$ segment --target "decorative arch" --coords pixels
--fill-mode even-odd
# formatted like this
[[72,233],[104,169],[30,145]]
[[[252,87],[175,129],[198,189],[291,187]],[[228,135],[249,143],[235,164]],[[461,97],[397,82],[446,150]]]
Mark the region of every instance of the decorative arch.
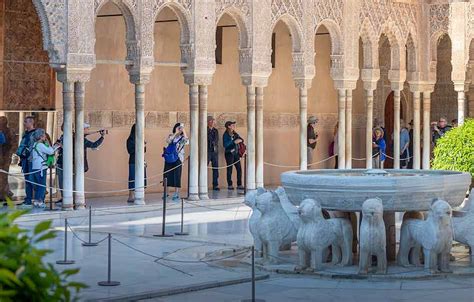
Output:
[[410,72],[415,72],[419,71],[418,60],[417,56],[418,54],[418,48],[416,42],[411,33],[409,33],[407,37],[406,43],[407,55],[407,71]]
[[451,39],[448,32],[444,30],[440,30],[434,33],[433,33],[430,39],[430,62],[436,62],[437,60],[437,55],[438,45],[442,38],[445,36],[449,37]]
[[41,27],[43,44],[43,49],[48,52],[49,59],[53,66],[65,62],[66,42],[65,33],[66,29],[65,8],[64,3],[58,1],[57,3],[53,1],[45,4],[40,0],[34,0],[32,1],[39,18]]
[[375,32],[368,18],[365,18],[361,26],[359,35],[362,42],[363,52],[363,69],[377,69],[379,64],[378,57],[378,45]]
[[249,38],[250,36],[248,29],[248,27],[245,21],[245,18],[242,13],[239,9],[232,6],[227,8],[223,11],[217,16],[216,17],[216,27],[222,17],[226,14],[230,16],[233,19],[237,26],[239,34],[239,48],[242,49],[250,48],[251,42]]
[[314,31],[314,34],[316,34],[319,28],[322,26],[326,27],[329,32],[331,41],[331,55],[341,55],[343,54],[342,47],[342,34],[338,24],[333,20],[331,19],[324,19],[318,23]]
[[279,21],[281,21],[286,24],[286,25],[289,30],[291,35],[292,45],[292,49],[294,53],[302,53],[304,52],[303,45],[303,31],[295,18],[289,14],[286,13],[281,16],[277,19],[275,21],[271,28],[271,30],[270,34],[272,33],[275,28],[275,27]]
[[394,23],[393,21],[389,20],[385,22],[381,29],[381,34],[384,34],[388,39],[390,45],[391,53],[391,69],[396,70],[401,70],[405,69],[405,43],[402,43],[403,39],[398,27]]
[[168,2],[159,7],[154,9],[152,18],[153,22],[157,19],[160,13],[166,8],[170,9],[176,16],[178,20],[180,27],[180,45],[187,45],[191,43],[191,22],[192,24],[191,18],[184,7],[181,4],[173,2]]

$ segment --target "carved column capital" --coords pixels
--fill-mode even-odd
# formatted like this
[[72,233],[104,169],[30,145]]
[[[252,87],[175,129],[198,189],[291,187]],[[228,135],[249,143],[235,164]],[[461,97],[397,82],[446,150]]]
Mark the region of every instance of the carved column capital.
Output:
[[129,78],[131,83],[136,85],[137,84],[147,84],[150,82],[150,78],[151,74],[149,73],[140,72],[136,72],[130,71],[129,74]]

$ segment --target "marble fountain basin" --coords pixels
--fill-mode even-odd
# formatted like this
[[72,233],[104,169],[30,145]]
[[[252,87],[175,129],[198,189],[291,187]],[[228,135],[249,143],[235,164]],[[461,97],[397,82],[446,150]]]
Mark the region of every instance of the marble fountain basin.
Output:
[[471,183],[471,175],[467,173],[439,170],[396,170],[392,169],[382,170],[353,169],[347,170],[321,169],[319,170],[297,171],[289,171],[281,174],[281,182],[291,202],[296,205],[308,197],[320,202],[323,208],[330,210],[351,211],[361,211],[363,202],[367,199],[377,197],[382,199],[384,211],[428,211],[432,202],[436,197],[445,200],[453,207],[460,206]]

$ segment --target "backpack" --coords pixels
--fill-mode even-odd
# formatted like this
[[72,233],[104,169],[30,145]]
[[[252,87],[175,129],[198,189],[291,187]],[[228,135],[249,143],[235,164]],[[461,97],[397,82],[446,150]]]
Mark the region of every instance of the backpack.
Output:
[[[43,164],[45,165],[49,168],[53,167],[55,163],[55,158],[54,154],[52,155],[46,155],[46,158],[44,158],[36,148],[37,144],[34,144],[33,149],[43,160]],[[47,146],[49,146],[49,144],[45,143],[43,143]]]
[[246,152],[246,145],[242,142],[238,144],[237,148],[238,150],[238,154],[241,159],[245,154]]
[[5,135],[3,131],[0,131],[0,145],[6,144],[7,142],[7,140]]
[[174,142],[174,140],[169,143],[167,147],[163,148],[163,152],[162,157],[164,158],[165,162],[171,164],[177,162],[179,159],[179,151],[177,146],[178,144],[182,139],[182,137],[176,142]]

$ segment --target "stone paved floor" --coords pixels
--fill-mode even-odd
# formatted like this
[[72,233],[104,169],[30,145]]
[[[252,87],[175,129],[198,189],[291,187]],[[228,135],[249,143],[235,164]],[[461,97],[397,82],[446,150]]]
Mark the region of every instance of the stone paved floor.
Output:
[[[212,200],[193,204],[185,204],[184,230],[190,232],[189,236],[164,239],[151,236],[161,232],[161,204],[159,200],[146,211],[139,207],[113,207],[113,205],[123,205],[123,198],[113,197],[107,207],[96,207],[93,218],[93,241],[104,238],[110,231],[114,239],[112,243],[113,266],[112,279],[123,283],[118,287],[106,288],[97,286],[97,282],[106,280],[107,258],[107,241],[102,242],[100,246],[89,248],[82,247],[79,240],[69,234],[69,257],[77,261],[74,267],[81,267],[81,272],[75,279],[86,283],[91,287],[82,293],[81,301],[123,297],[129,295],[168,290],[174,288],[248,278],[251,270],[248,265],[239,263],[244,258],[238,261],[226,260],[234,248],[239,256],[247,255],[241,248],[252,244],[251,236],[248,232],[247,220],[250,214],[249,209],[241,204],[241,199]],[[257,297],[263,298],[267,301],[331,301],[474,301],[474,277],[456,278],[452,277],[440,280],[397,281],[337,280],[321,279],[311,276],[282,275],[270,273],[270,279],[257,282]],[[239,301],[250,296],[250,283],[235,285],[151,299],[147,301]],[[47,247],[56,251],[46,259],[52,262],[63,258],[63,219],[54,219],[54,226],[60,231],[58,239],[48,243]],[[82,216],[69,218],[70,225],[80,239],[87,240],[87,211],[75,211]],[[167,214],[167,232],[172,233],[180,230],[180,204],[170,204]],[[37,219],[42,219],[40,213],[21,223],[27,227],[32,227]],[[159,260],[157,264],[153,257],[165,257],[174,261]],[[145,255],[122,244],[123,243],[148,254]],[[268,272],[258,271],[260,275]]]

